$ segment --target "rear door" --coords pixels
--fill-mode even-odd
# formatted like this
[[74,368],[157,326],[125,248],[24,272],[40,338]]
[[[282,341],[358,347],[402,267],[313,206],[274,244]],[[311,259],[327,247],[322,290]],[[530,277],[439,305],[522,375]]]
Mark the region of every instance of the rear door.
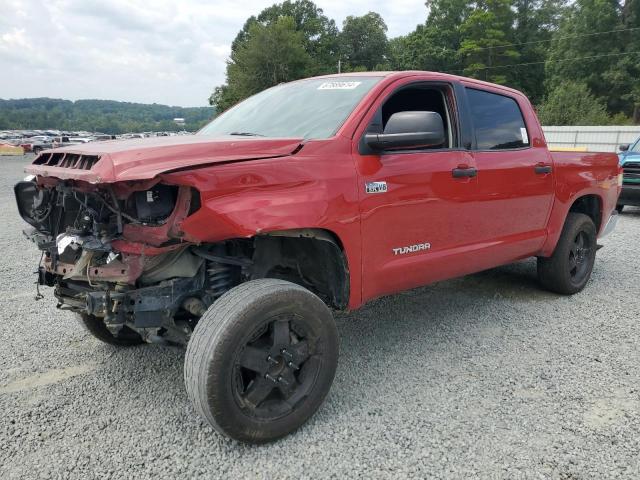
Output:
[[546,227],[554,196],[553,164],[529,102],[522,96],[511,96],[498,89],[482,89],[467,85],[466,89],[467,103],[475,135],[473,154],[478,172],[478,193],[476,209],[479,220],[475,226],[478,240],[492,246],[486,253],[493,256],[498,248],[500,253],[495,257],[502,263],[535,254],[542,246],[546,237]]

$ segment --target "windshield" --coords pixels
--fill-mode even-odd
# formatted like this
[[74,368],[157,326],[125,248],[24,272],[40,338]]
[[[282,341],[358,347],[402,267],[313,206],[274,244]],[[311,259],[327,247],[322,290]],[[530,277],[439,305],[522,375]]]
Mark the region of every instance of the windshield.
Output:
[[640,139],[639,139],[630,147],[629,152],[638,153],[640,153]]
[[283,84],[270,88],[247,99],[226,111],[197,133],[203,135],[240,135],[274,137],[301,137],[307,139],[322,139],[332,137],[362,98],[382,77],[355,76],[350,77],[318,78]]

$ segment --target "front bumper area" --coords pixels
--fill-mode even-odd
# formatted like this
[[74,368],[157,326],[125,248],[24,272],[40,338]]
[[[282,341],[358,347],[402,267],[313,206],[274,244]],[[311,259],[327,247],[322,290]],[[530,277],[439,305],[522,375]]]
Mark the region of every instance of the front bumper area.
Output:
[[[137,331],[148,342],[167,341],[174,343],[183,343],[193,327],[191,319],[200,316],[213,300],[206,288],[207,277],[204,259],[196,256],[188,246],[153,256],[119,253],[106,244],[98,245],[93,237],[74,237],[78,243],[63,243],[67,236],[63,235],[56,240],[29,227],[24,233],[44,253],[38,269],[38,285],[54,287],[54,295],[58,301],[57,308],[100,318],[114,335],[125,326]],[[93,264],[89,261],[93,256],[112,259],[107,263]],[[70,256],[69,250],[75,250],[74,257],[65,261],[64,256]]]
[[200,275],[193,278],[181,278],[169,280],[153,286],[124,290],[97,290],[84,282],[57,280],[41,266],[39,273],[39,284],[55,287],[54,294],[59,302],[58,307],[103,318],[107,327],[116,331],[126,324],[136,329],[149,328],[160,328],[170,323],[179,309],[183,307],[185,300],[203,289],[204,283],[204,276]]
[[619,205],[640,206],[640,184],[630,184],[624,183],[622,189],[618,202]]

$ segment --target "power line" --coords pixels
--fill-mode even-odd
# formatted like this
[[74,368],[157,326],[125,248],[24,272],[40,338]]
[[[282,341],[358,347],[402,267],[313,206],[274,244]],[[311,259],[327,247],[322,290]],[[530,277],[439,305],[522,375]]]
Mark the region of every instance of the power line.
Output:
[[485,50],[501,48],[513,46],[517,46],[550,42],[558,40],[572,39],[606,34],[631,31],[640,30],[640,27],[630,27],[632,28],[618,29],[607,31],[582,34],[571,35],[551,38],[552,39],[534,41],[517,43],[506,44],[479,48],[474,50]]
[[[630,27],[632,28],[619,29],[607,31],[573,35],[568,36],[556,37],[550,39],[526,42],[506,44],[487,47],[474,48],[474,52],[480,51],[497,49],[506,47],[526,45],[542,43],[546,43],[558,40],[574,39],[579,38],[613,33],[633,31],[640,30],[640,27]],[[457,50],[445,47],[441,50],[455,53],[459,52]]]
[[[479,71],[500,68],[504,68],[522,66],[542,64],[551,63],[560,63],[570,61],[574,61],[591,59],[607,57],[628,55],[633,54],[640,54],[640,51],[630,51],[632,52],[627,52],[607,54],[579,57],[557,60],[553,60],[533,62],[514,64],[503,65],[484,67],[475,69]],[[465,70],[455,70],[450,73],[463,73]]]

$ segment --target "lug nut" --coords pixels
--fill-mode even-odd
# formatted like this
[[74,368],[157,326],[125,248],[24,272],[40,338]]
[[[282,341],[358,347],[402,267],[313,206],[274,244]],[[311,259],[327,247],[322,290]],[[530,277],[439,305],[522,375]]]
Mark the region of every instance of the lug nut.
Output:
[[289,384],[289,382],[281,376],[279,376],[277,380],[280,383],[284,384],[286,386],[290,385]]
[[266,374],[265,375],[265,379],[269,380],[275,383],[277,383],[279,380],[275,378],[271,375],[268,373]]
[[288,358],[288,359],[292,359],[293,357],[293,355],[285,349],[282,349],[281,351],[282,355]]
[[293,368],[291,369],[298,370],[300,368],[299,366],[290,361],[290,362],[287,363],[288,367]]
[[273,365],[277,365],[278,363],[278,361],[271,356],[270,355],[267,357],[267,361]]

